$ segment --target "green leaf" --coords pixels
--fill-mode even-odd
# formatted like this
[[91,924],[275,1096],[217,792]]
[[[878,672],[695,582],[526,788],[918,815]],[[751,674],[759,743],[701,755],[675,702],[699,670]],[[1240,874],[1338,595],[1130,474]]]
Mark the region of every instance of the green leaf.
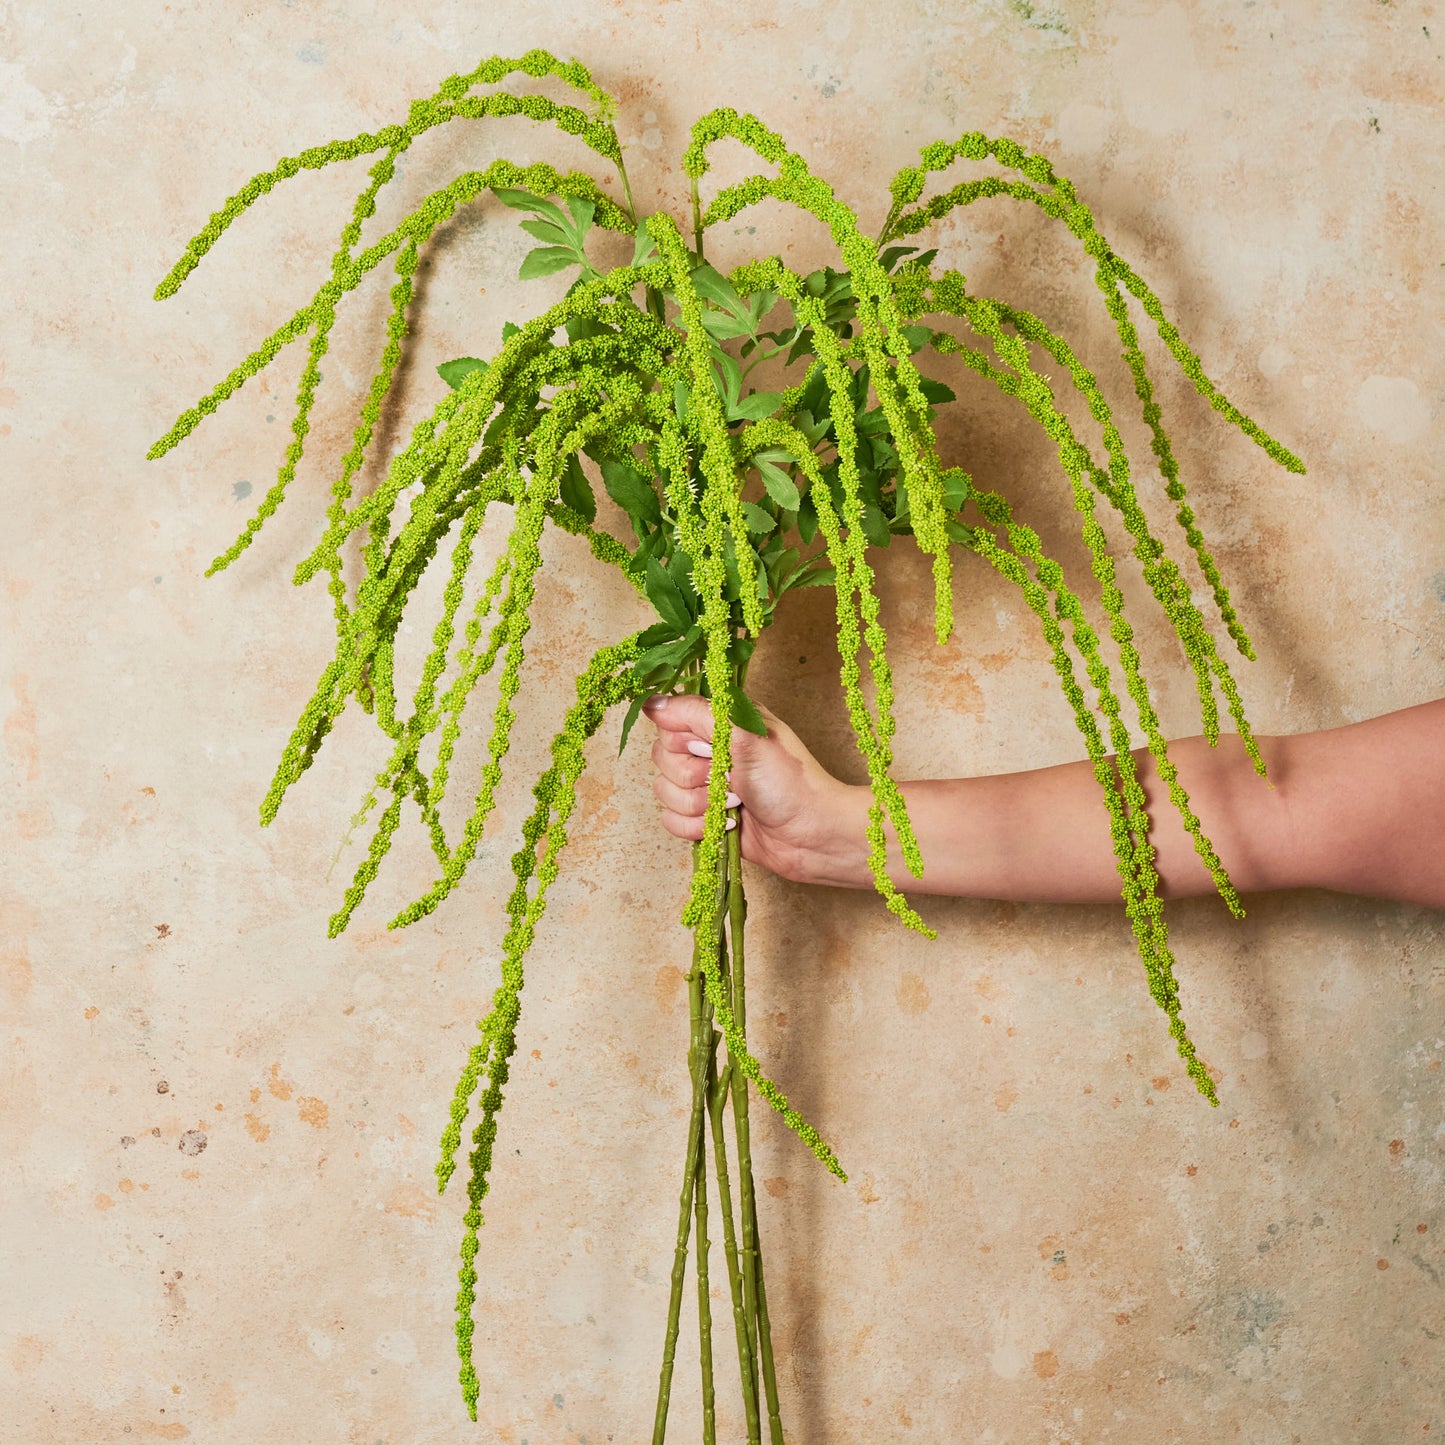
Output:
[[534,219],[520,223],[520,228],[537,239],[550,244],[563,246],[573,250],[573,238],[570,232],[545,219]]
[[756,706],[739,686],[734,689],[730,714],[731,721],[738,727],[762,737],[767,737],[767,726]]
[[758,421],[773,415],[782,403],[783,397],[782,393],[764,392],[754,392],[730,408],[728,420]]
[[580,515],[590,524],[596,521],[596,499],[591,485],[582,468],[576,454],[571,454],[568,459],[562,475],[559,492],[560,500],[572,510]]
[[518,189],[498,188],[493,193],[506,204],[515,209],[532,211],[544,216],[565,232],[568,228],[568,222],[564,214],[554,203],[538,197],[527,191]]
[[668,572],[687,605],[690,615],[697,617],[701,611],[701,600],[694,584],[692,576],[693,564],[688,554],[679,547],[673,551],[666,564]]
[[574,224],[573,234],[579,246],[592,223],[595,213],[595,202],[588,200],[567,196],[566,203]]
[[881,509],[871,504],[866,504],[862,510],[862,529],[866,538],[875,545],[884,547],[888,546],[891,540],[887,519]]
[[799,535],[805,545],[811,544],[818,533],[819,524],[816,506],[810,494],[803,497],[797,512],[797,527]]
[[653,623],[639,635],[638,640],[639,645],[644,651],[664,643],[676,640],[679,635],[678,631],[665,622]]
[[512,336],[520,332],[522,328],[516,324],[509,321],[503,324],[501,335],[504,343]]
[[656,491],[648,479],[627,462],[608,459],[600,463],[604,485],[609,495],[628,516],[640,542],[649,529],[658,525],[661,520],[660,502]]
[[646,263],[648,257],[656,253],[656,244],[643,225],[639,226],[634,238],[634,253],[631,264],[634,268]]
[[901,330],[910,347],[911,353],[916,353],[929,343],[933,334],[930,328],[922,326],[904,326]]
[[935,379],[926,377],[920,377],[920,389],[926,400],[933,404],[945,403],[956,400],[956,393],[944,383]]
[[736,360],[727,353],[718,349],[713,353],[713,360],[720,373],[724,395],[725,409],[728,419],[732,419],[739,398],[741,385],[741,371]]
[[557,246],[547,246],[534,249],[524,258],[518,273],[519,279],[531,279],[552,274],[573,265],[580,265],[581,261],[576,252],[569,247]]
[[769,496],[781,507],[790,511],[798,511],[802,503],[796,486],[792,479],[773,462],[755,457],[754,462],[760,473],[765,488]]
[[631,702],[624,718],[618,752],[619,757],[623,753],[633,726],[639,717],[645,700],[644,696],[635,696]]
[[692,626],[683,636],[672,641],[650,648],[637,658],[632,669],[639,679],[643,680],[665,667],[678,667],[687,661],[690,653],[703,637],[700,627]]
[[676,634],[684,634],[692,624],[693,620],[682,596],[669,573],[654,557],[647,561],[645,586],[647,595],[661,618],[674,627]]
[[765,535],[773,531],[777,523],[777,519],[763,508],[754,503],[744,501],[741,506],[749,531],[757,535]]
[[710,336],[719,341],[752,335],[752,329],[749,323],[722,311],[705,308],[701,320],[704,328]]
[[592,318],[583,316],[574,316],[568,318],[564,324],[569,341],[573,342],[592,337],[618,334],[614,328]]
[[489,364],[487,361],[471,357],[463,357],[438,365],[437,372],[452,390],[459,388],[466,376],[474,372],[487,370]]
[[836,581],[836,569],[830,565],[817,568],[811,571],[805,570],[797,575],[796,579],[790,583],[790,587],[799,588],[822,586],[834,586]]
[[946,506],[953,510],[961,510],[965,505],[971,493],[971,487],[966,477],[946,473],[943,477],[943,495]]
[[693,286],[701,297],[740,319],[748,319],[748,309],[731,284],[709,264],[695,269],[691,275]]

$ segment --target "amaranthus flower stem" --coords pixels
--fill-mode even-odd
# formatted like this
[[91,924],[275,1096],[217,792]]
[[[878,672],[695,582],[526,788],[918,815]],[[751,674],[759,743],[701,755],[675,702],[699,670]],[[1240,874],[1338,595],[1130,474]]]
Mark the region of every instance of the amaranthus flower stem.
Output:
[[[715,1057],[710,1062],[708,1106],[712,1125],[716,1177],[723,1220],[725,1258],[728,1271],[744,1405],[748,1445],[761,1445],[761,1423],[757,1377],[755,1334],[746,1311],[742,1271],[740,1265],[724,1131],[724,1102],[736,1073],[730,1061],[725,1061],[721,1078],[716,1078]],[[719,969],[725,998],[734,1007],[727,938],[718,937]],[[728,866],[729,854],[724,851],[724,867]],[[714,1034],[714,1047],[721,1036]]]
[[[653,1445],[664,1445],[667,1417],[679,1326],[685,1269],[702,1137],[706,1086],[706,1059],[697,1041],[701,1032],[702,1008],[702,980],[701,949],[713,946],[712,939],[704,937],[705,927],[700,925],[695,936],[693,967],[689,977],[690,1014],[692,1045],[688,1051],[693,1087],[691,1115],[672,1273],[668,1314],[653,1434]],[[694,870],[700,861],[700,846],[694,845]]]
[[[716,1439],[711,1319],[709,1291],[707,1172],[706,1150],[708,1078],[712,1053],[712,1025],[700,971],[694,970],[689,986],[692,1027],[690,1062],[694,1085],[694,1112],[697,1134],[694,1198],[696,1237],[696,1263],[704,1445],[715,1445]],[[696,1105],[700,1091],[703,1103],[702,1111]]]
[[[756,1342],[761,1361],[761,1373],[768,1405],[770,1439],[774,1445],[783,1445],[773,1356],[766,1312],[759,1310],[760,1267],[755,1192],[752,1172],[746,1079],[738,1069],[733,1071],[732,1098],[738,1154],[742,1218],[742,1258],[745,1308],[750,1338]],[[739,829],[732,829],[728,835],[727,857],[729,938],[731,947],[733,1009],[740,1031],[746,1027],[744,932],[746,903],[742,878]]]

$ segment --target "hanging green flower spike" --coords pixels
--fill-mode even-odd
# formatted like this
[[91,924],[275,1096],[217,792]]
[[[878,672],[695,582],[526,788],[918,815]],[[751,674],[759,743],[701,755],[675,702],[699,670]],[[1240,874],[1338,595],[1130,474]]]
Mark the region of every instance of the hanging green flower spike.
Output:
[[[1144,575],[1195,673],[1206,737],[1219,741],[1218,687],[1257,773],[1265,772],[1234,681],[1180,570],[1144,517],[1109,402],[1068,344],[1031,313],[970,292],[957,271],[932,269],[936,252],[892,243],[975,201],[1000,195],[1033,204],[1068,227],[1092,259],[1179,526],[1236,649],[1255,656],[1189,506],[1124,293],[1138,301],[1177,363],[1212,407],[1292,473],[1304,465],[1220,394],[1144,282],[1108,245],[1070,183],[1014,142],[973,133],[929,146],[891,182],[892,207],[878,237],[757,117],[719,108],[696,122],[682,165],[692,184],[692,245],[669,215],[637,213],[613,122],[617,105],[581,64],[536,50],[450,77],[397,126],[303,151],[253,178],[212,217],[155,292],[170,297],[235,218],[284,179],[346,159],[376,156],[319,290],[150,449],[160,458],[292,341],[309,339],[289,444],[276,479],[242,533],[208,570],[223,570],[252,543],[296,476],[339,302],[386,262],[395,274],[383,348],[333,488],[323,537],[296,568],[297,585],[326,572],[338,644],[294,730],[260,810],[268,824],[352,698],[377,721],[391,751],[353,825],[389,798],[329,931],[338,935],[361,904],[411,800],[418,809],[440,869],[434,885],[390,921],[398,928],[430,913],[461,880],[481,841],[509,751],[546,525],[561,527],[631,582],[655,620],[594,656],[579,676],[515,855],[500,984],[463,1068],[442,1140],[437,1179],[446,1189],[478,1090],[481,1110],[470,1152],[456,1325],[464,1400],[476,1420],[480,1385],[471,1357],[478,1235],[520,1012],[523,968],[556,877],[588,744],[611,709],[627,702],[623,746],[646,696],[679,688],[709,697],[715,726],[706,815],[683,921],[695,934],[690,994],[692,1110],[653,1442],[664,1439],[689,1236],[696,1221],[704,1441],[716,1440],[710,1311],[707,1301],[707,1149],[711,1138],[748,1441],[783,1440],[750,1163],[748,1080],[831,1171],[845,1178],[834,1153],[762,1071],[747,1045],[739,834],[726,831],[730,725],[766,731],[744,685],[754,646],[787,591],[826,584],[835,588],[843,696],[873,792],[866,838],[877,890],[907,926],[934,936],[887,877],[885,825],[891,825],[914,878],[924,864],[891,768],[895,692],[868,549],[911,535],[932,560],[937,638],[952,632],[952,547],[977,555],[1018,588],[1040,625],[1102,790],[1129,917],[1151,992],[1200,1094],[1219,1100],[1182,1022],[1146,807],[1113,674],[1076,591],[1008,501],[939,459],[932,419],[955,394],[914,364],[923,349],[953,356],[1020,403],[1055,443],[1130,700],[1170,798],[1233,914],[1243,909],[1168,756],[1096,508],[1101,500],[1118,511]],[[402,358],[419,254],[440,225],[488,193],[527,216],[522,228],[542,243],[522,262],[521,278],[578,271],[564,298],[528,323],[504,328],[501,351],[439,368],[450,388],[366,497],[352,494]],[[452,180],[364,250],[361,233],[404,153],[421,134],[454,120],[515,116],[560,128],[616,168],[626,204],[615,204],[591,175],[501,160]],[[843,264],[800,275],[769,255],[722,275],[703,260],[704,231],[771,197],[825,223]],[[449,835],[442,815],[467,700],[500,663],[487,753],[460,836]],[[418,684],[403,708],[393,672],[396,639],[417,584],[434,564],[449,571]],[[1103,432],[1103,462],[1077,436],[1030,357],[1038,347],[1064,370]],[[711,146],[737,140],[769,167],[700,203]],[[1014,178],[987,175],[920,204],[927,176],[961,159],[995,161]],[[511,516],[506,546],[479,587],[471,571],[489,508]],[[585,250],[593,227],[634,237],[632,263],[599,273]],[[587,108],[494,88],[515,75],[564,82]],[[744,387],[755,366],[774,358],[804,374],[778,393]],[[597,477],[631,527],[625,540],[597,526]],[[349,599],[342,551],[359,532],[363,574]],[[730,1103],[737,1151],[737,1216],[723,1130]],[[860,654],[866,644],[874,701],[865,698]]]

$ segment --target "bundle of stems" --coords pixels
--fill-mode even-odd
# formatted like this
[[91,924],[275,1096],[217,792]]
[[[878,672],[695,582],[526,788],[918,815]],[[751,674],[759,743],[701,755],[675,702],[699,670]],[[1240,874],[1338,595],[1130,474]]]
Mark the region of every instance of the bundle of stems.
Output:
[[[337,645],[297,723],[260,810],[268,824],[352,700],[375,719],[390,751],[357,818],[390,794],[330,931],[342,932],[374,879],[409,803],[417,808],[440,869],[436,883],[391,920],[399,928],[433,912],[475,860],[509,751],[547,524],[573,535],[636,590],[651,621],[598,651],[581,672],[516,852],[499,984],[462,1070],[442,1140],[437,1184],[447,1188],[476,1095],[482,1113],[471,1134],[456,1327],[463,1400],[475,1420],[480,1386],[472,1360],[478,1236],[520,1013],[523,970],[556,877],[588,745],[612,707],[627,703],[623,745],[646,696],[680,687],[709,697],[714,727],[706,816],[682,923],[693,932],[690,1002],[692,1108],[654,1440],[665,1431],[690,1231],[695,1227],[706,1440],[714,1428],[706,1170],[711,1145],[750,1441],[782,1439],[751,1171],[747,1108],[750,1083],[833,1174],[846,1177],[833,1151],[764,1073],[746,1043],[740,829],[726,826],[732,726],[766,731],[744,681],[756,642],[789,591],[823,585],[835,591],[841,689],[872,791],[868,860],[880,896],[906,926],[934,935],[889,879],[885,827],[890,824],[914,878],[924,866],[892,768],[895,694],[869,551],[909,536],[931,557],[937,639],[953,630],[952,549],[981,558],[1020,593],[1040,626],[1108,809],[1123,898],[1150,992],[1201,1095],[1217,1105],[1213,1081],[1184,1029],[1141,782],[1120,700],[1127,692],[1170,798],[1231,911],[1243,909],[1170,761],[1096,508],[1112,507],[1195,676],[1206,737],[1219,741],[1218,689],[1257,772],[1265,774],[1236,685],[1185,579],[1141,508],[1114,413],[1092,371],[1037,314],[970,291],[963,276],[900,240],[973,203],[996,196],[1038,207],[1079,240],[1116,331],[1174,516],[1235,648],[1254,655],[1188,502],[1126,298],[1140,305],[1174,360],[1209,404],[1283,467],[1302,473],[1304,464],[1221,395],[1143,280],[1107,243],[1070,182],[1014,141],[974,132],[926,146],[890,183],[891,206],[878,236],[759,118],[720,107],[695,123],[682,163],[691,183],[691,246],[673,216],[638,211],[615,127],[616,103],[579,63],[536,50],[449,77],[398,124],[288,156],[252,179],[207,221],[155,293],[172,296],[230,224],[260,197],[297,174],[368,154],[375,157],[317,293],[172,426],[149,453],[161,457],[296,339],[309,338],[289,444],[274,485],[212,573],[248,548],[297,475],[339,303],[386,261],[396,272],[385,336],[317,545],[297,566],[296,583],[327,575]],[[507,324],[495,357],[460,357],[438,368],[451,390],[417,426],[370,495],[352,494],[400,367],[421,250],[457,212],[487,194],[528,215],[521,227],[540,243],[522,262],[521,278],[577,270],[564,298],[522,325]],[[932,421],[956,394],[914,361],[926,349],[954,357],[1021,406],[1055,444],[1124,683],[1120,690],[1078,593],[1007,498],[940,461]],[[575,137],[617,171],[623,205],[590,175],[501,159],[456,177],[362,250],[362,232],[404,154],[419,136],[454,121],[523,117]],[[770,198],[824,223],[842,261],[801,275],[774,253],[721,273],[703,255],[705,231]],[[498,697],[470,812],[458,837],[442,816],[468,698],[499,664]],[[397,681],[396,646],[420,580],[444,557],[443,602],[408,710]],[[711,146],[735,140],[767,168],[702,201]],[[1066,417],[1033,352],[1052,358],[1102,431],[1102,463]],[[484,521],[500,511],[512,516],[506,547],[479,589],[471,572]],[[969,180],[920,204],[927,178],[961,159],[997,162],[1004,174]],[[587,248],[595,230],[631,239],[631,262],[601,271]],[[520,76],[567,86],[586,107],[498,88]],[[777,392],[747,387],[753,369],[771,359],[804,375]],[[598,476],[632,535],[619,538],[598,522]],[[724,1104],[730,1101],[736,1163],[736,1219],[724,1135]],[[362,575],[350,597],[343,562],[359,545]]]

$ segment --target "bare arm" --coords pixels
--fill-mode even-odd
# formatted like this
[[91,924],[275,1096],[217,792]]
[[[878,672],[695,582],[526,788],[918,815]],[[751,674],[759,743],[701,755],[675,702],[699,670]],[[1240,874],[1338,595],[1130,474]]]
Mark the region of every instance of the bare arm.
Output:
[[[1213,750],[1201,737],[1171,742],[1170,753],[1193,808],[1237,888],[1243,893],[1312,886],[1445,908],[1445,699],[1338,729],[1259,741],[1271,781],[1260,780],[1238,742],[1226,738]],[[926,865],[921,881],[909,875],[890,831],[890,874],[896,885],[914,892],[1031,901],[1088,902],[1117,900],[1121,887],[1106,814],[1090,762],[988,777],[903,782],[901,786]],[[865,835],[870,792],[841,783],[826,773],[786,725],[769,714],[767,740],[734,730],[732,785],[740,800],[743,856],[794,880],[846,887],[871,887]],[[694,698],[672,698],[647,710],[660,729],[654,749],[664,826],[678,837],[700,836],[711,722],[707,705]],[[1154,824],[1151,834],[1164,897],[1212,893],[1214,886],[1144,748],[1135,753]]]

